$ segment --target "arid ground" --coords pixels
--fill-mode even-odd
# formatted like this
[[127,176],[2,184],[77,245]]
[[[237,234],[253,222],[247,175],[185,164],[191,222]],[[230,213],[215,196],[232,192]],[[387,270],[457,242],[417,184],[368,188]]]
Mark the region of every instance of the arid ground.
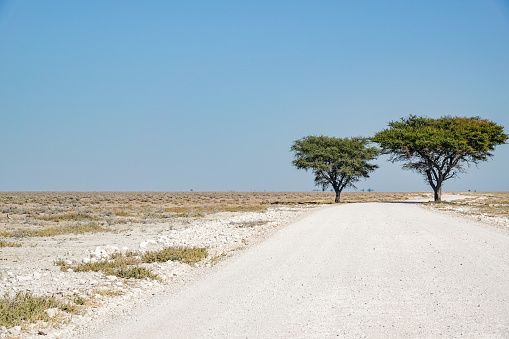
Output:
[[[0,291],[3,296],[0,306],[0,337],[29,337],[43,334],[52,337],[71,337],[73,332],[95,318],[129,313],[129,303],[166,293],[211,270],[217,263],[265,239],[276,231],[310,212],[330,205],[334,198],[332,192],[244,192],[55,192],[0,192]],[[424,202],[418,206],[482,223],[506,233],[509,228],[509,193],[469,192],[443,194],[446,202],[429,204],[432,193],[345,193],[341,196],[344,203],[391,201],[415,201]],[[29,313],[13,306],[37,305]]]

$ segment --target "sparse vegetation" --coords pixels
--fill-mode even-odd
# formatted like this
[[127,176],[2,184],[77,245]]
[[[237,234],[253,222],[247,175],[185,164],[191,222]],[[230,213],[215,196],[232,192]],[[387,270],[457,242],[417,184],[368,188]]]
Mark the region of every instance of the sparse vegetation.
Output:
[[54,227],[38,229],[27,229],[16,231],[1,231],[0,236],[7,237],[13,237],[17,238],[26,237],[48,237],[60,235],[65,234],[81,234],[85,233],[98,232],[111,232],[112,230],[104,227],[95,223],[86,223],[84,224],[77,224],[60,227]]
[[50,215],[46,216],[42,215],[37,216],[37,218],[42,220],[58,222],[65,221],[88,221],[90,220],[95,221],[99,220],[99,217],[90,215],[85,213],[74,213],[70,212],[72,213],[66,213],[58,215]]
[[222,260],[224,260],[227,256],[227,254],[223,252],[219,255],[214,256],[210,259],[210,263],[211,265],[215,265],[216,264]]
[[453,211],[460,214],[472,217],[481,218],[496,222],[509,218],[509,192],[465,192],[461,194],[468,196],[464,199],[446,202],[431,202],[426,204],[428,207],[436,209]]
[[[127,231],[121,235],[134,236],[139,232],[146,239],[164,235],[167,230],[183,230],[193,224],[192,218],[208,217],[211,213],[230,212],[259,212],[260,216],[247,221],[230,222],[230,227],[247,228],[260,227],[269,222],[263,215],[267,209],[281,208],[286,209],[303,204],[330,204],[335,196],[334,192],[211,192],[207,193],[193,192],[155,192],[99,193],[85,192],[81,193],[65,192],[52,193],[42,192],[0,192],[0,246],[6,255],[4,259],[10,265],[17,265],[20,259],[18,247],[22,244],[17,238],[26,237],[51,237],[56,235]],[[205,248],[171,247],[156,251],[142,252],[138,251],[116,252],[108,259],[86,264],[61,260],[56,262],[63,271],[95,271],[125,279],[159,279],[151,263],[175,260],[190,264],[201,262],[213,265],[232,254],[229,250],[210,248],[210,252]],[[40,313],[40,318],[35,317],[37,306],[32,306],[31,316],[24,317],[19,308],[9,308],[10,306],[23,308],[32,303],[42,307],[59,309],[58,317],[49,319],[51,324],[66,319],[67,314],[76,312],[103,296],[107,297],[121,295],[122,291],[112,286],[95,289],[91,299],[76,295],[69,295],[65,297],[35,297],[31,294],[6,297],[0,301],[0,316],[2,324],[7,327],[41,320],[48,321],[47,312]],[[466,199],[443,203],[427,203],[427,207],[452,211],[485,220],[489,218],[506,220],[504,225],[509,225],[509,193],[464,192]],[[342,203],[351,203],[416,199],[433,199],[433,192],[387,192],[342,192]],[[82,236],[70,236],[63,239],[23,239],[23,246],[23,250],[46,243],[60,243],[64,241],[82,240]],[[242,244],[247,244],[251,240],[242,238]],[[50,302],[57,302],[57,306],[51,307]],[[240,229],[234,232],[243,233]]]
[[15,326],[22,325],[26,323],[33,323],[39,320],[48,321],[51,319],[46,311],[47,309],[56,308],[64,312],[71,313],[77,313],[79,310],[79,306],[85,304],[86,300],[85,298],[74,296],[73,300],[63,299],[59,299],[54,296],[35,296],[30,292],[19,292],[14,296],[5,295],[0,301],[0,326],[10,327]]
[[110,289],[98,289],[94,290],[94,294],[101,296],[108,297],[120,296],[124,294],[125,293],[119,290],[108,288]]
[[155,280],[159,279],[158,275],[153,273],[150,269],[144,267],[138,266],[139,262],[128,264],[124,257],[119,256],[113,260],[104,259],[99,261],[86,263],[73,263],[69,264],[63,260],[58,260],[54,263],[61,267],[62,272],[71,269],[76,272],[89,272],[87,271],[101,272],[106,275],[110,275],[128,279],[146,279],[144,278]]
[[144,263],[162,262],[171,261],[177,261],[189,264],[193,264],[200,261],[208,256],[208,252],[206,248],[191,247],[193,248],[179,246],[174,247],[166,247],[161,250],[157,251],[148,251],[142,254],[141,258]]
[[265,225],[266,224],[269,222],[265,220],[259,220],[257,221],[238,222],[233,222],[232,225],[233,225],[240,228],[248,228]]
[[93,271],[128,279],[150,279],[157,280],[161,278],[149,269],[139,265],[142,263],[149,263],[173,261],[178,261],[183,263],[192,264],[199,262],[208,256],[207,248],[175,246],[177,247],[167,247],[157,251],[137,252],[132,252],[122,253],[118,252],[113,254],[110,259],[103,259],[98,261],[85,263],[69,263],[61,259],[56,260],[54,264],[59,265],[62,271],[67,271],[70,269],[76,272],[84,272]]
[[9,242],[1,240],[0,241],[0,247],[22,247],[22,245],[18,243],[13,242]]

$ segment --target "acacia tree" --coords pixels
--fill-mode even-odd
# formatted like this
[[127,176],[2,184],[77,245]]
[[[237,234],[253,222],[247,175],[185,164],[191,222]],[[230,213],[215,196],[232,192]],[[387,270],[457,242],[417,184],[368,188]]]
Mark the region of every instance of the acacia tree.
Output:
[[299,169],[312,170],[315,177],[315,184],[322,187],[325,190],[330,184],[336,193],[335,203],[340,203],[340,195],[343,189],[350,186],[355,187],[353,183],[359,181],[360,179],[369,177],[369,173],[376,169],[378,166],[367,162],[376,158],[379,150],[375,147],[368,147],[369,140],[366,138],[335,138],[323,136],[308,136],[294,142],[290,149],[295,153],[295,159],[292,163]]
[[442,186],[444,181],[457,176],[458,173],[465,171],[464,165],[477,164],[493,156],[492,152],[496,145],[504,144],[509,136],[503,132],[503,127],[479,117],[456,117],[446,116],[436,119],[411,115],[398,121],[393,121],[388,124],[389,128],[376,133],[372,140],[380,145],[382,154],[389,154],[392,162],[400,161],[404,162],[403,169],[413,170],[423,175],[427,183],[433,188],[435,201],[441,201]]

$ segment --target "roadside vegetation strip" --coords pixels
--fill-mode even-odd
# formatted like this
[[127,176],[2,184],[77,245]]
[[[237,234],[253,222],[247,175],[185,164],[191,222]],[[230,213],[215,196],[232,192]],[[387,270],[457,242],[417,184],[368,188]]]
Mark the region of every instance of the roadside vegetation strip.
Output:
[[433,202],[425,203],[426,206],[441,210],[450,210],[463,215],[478,217],[482,217],[501,218],[507,220],[509,217],[509,192],[464,192],[463,194],[468,196],[464,199],[455,201],[443,202]]
[[0,299],[0,326],[10,327],[22,325],[28,323],[34,323],[40,320],[48,322],[51,318],[47,310],[56,308],[64,312],[74,314],[80,312],[80,306],[85,304],[86,300],[81,297],[75,296],[71,299],[58,299],[54,296],[36,296],[29,292],[19,292],[12,296],[6,295]]
[[0,240],[0,247],[21,247],[23,246],[19,243],[3,241],[4,240]]
[[115,253],[108,259],[103,259],[98,261],[85,263],[69,263],[61,259],[55,262],[64,272],[70,270],[77,272],[84,272],[93,271],[128,279],[145,279],[160,280],[160,277],[149,269],[139,265],[142,263],[152,263],[159,262],[176,261],[188,264],[194,264],[204,259],[208,256],[208,252],[206,248],[190,247],[177,246],[173,247],[167,247],[157,251],[137,252]]
[[256,220],[258,221],[254,221],[236,222],[231,222],[232,225],[237,227],[240,228],[250,228],[258,226],[262,226],[268,223],[270,221],[264,220]]
[[151,271],[150,269],[133,264],[128,264],[124,262],[120,262],[116,260],[110,261],[106,259],[101,260],[101,261],[85,263],[73,263],[69,264],[62,260],[57,260],[56,264],[61,267],[61,271],[67,271],[70,269],[76,272],[89,272],[87,271],[101,272],[105,274],[128,279],[132,278],[135,279],[146,279],[158,280],[159,276]]
[[[129,224],[166,223],[173,219],[187,218],[194,219],[221,212],[264,212],[276,205],[292,206],[314,204],[330,204],[334,199],[334,193],[330,192],[0,192],[0,221],[6,222],[6,229],[0,232],[0,236],[29,237],[40,237],[64,234],[80,234],[90,232],[112,232],[111,228],[117,231],[119,225]],[[416,193],[371,192],[367,188],[368,192],[343,192],[343,202],[357,202],[403,200]]]
[[36,216],[37,219],[41,219],[41,220],[58,222],[65,221],[98,221],[99,217],[95,216],[85,213],[75,213],[71,212],[69,213],[60,214],[52,215],[42,215]]
[[0,236],[5,237],[12,237],[16,238],[27,237],[47,237],[65,234],[82,234],[86,233],[109,232],[113,232],[114,230],[102,226],[96,223],[84,223],[82,224],[78,224],[59,227],[52,227],[39,229],[35,229],[12,231],[4,231],[0,232]]
[[208,252],[206,248],[175,246],[167,247],[157,251],[150,251],[144,252],[141,256],[142,262],[147,263],[161,262],[174,261],[178,261],[183,263],[192,264],[196,263],[202,260],[208,256]]

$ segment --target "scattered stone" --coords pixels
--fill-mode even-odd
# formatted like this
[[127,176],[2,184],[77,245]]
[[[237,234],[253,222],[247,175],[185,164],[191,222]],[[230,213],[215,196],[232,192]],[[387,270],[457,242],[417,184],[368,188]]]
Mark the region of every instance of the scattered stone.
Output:
[[11,328],[8,331],[9,334],[14,335],[18,335],[21,331],[21,326],[15,326]]
[[48,335],[49,332],[48,329],[39,329],[38,331],[38,335],[42,335],[44,336]]
[[[162,282],[131,279],[127,280],[113,276],[107,276],[99,272],[75,272],[71,269],[62,273],[54,261],[61,259],[68,264],[97,262],[109,258],[120,249],[124,253],[139,246],[140,251],[159,249],[165,246],[207,247],[211,257],[224,253],[229,253],[239,247],[238,239],[250,239],[259,235],[259,230],[252,227],[241,228],[231,224],[233,219],[237,222],[250,222],[269,219],[271,223],[259,227],[267,231],[291,220],[299,212],[303,212],[308,209],[299,208],[277,207],[285,212],[270,210],[266,213],[246,212],[239,213],[227,212],[214,214],[198,220],[173,220],[163,224],[145,225],[137,230],[135,224],[128,237],[123,233],[113,233],[99,236],[87,235],[72,236],[71,241],[52,238],[40,240],[45,248],[37,254],[31,252],[13,265],[0,267],[0,294],[14,294],[18,291],[31,291],[37,295],[54,295],[60,298],[73,298],[73,294],[89,298],[97,297],[101,304],[94,304],[87,308],[85,315],[73,316],[70,324],[66,324],[64,332],[54,329],[40,329],[41,324],[32,327],[31,335],[47,335],[51,337],[72,337],[71,329],[78,319],[84,323],[96,314],[111,311],[113,303],[118,307],[125,307],[117,300],[136,300],[160,291],[170,281],[185,279],[187,275],[198,267],[211,267],[211,263],[205,262],[195,265],[190,265],[177,262],[155,263],[146,265],[162,278]],[[11,334],[13,329],[0,328],[0,338],[19,336]],[[53,318],[62,313],[58,308],[45,310],[49,317]],[[40,247],[26,247],[26,249],[37,249]]]
[[157,242],[154,240],[149,240],[141,242],[139,246],[141,249],[145,248],[149,245],[157,245]]
[[46,309],[45,311],[48,315],[51,318],[55,317],[58,314],[59,310],[58,308],[48,308],[50,309]]

